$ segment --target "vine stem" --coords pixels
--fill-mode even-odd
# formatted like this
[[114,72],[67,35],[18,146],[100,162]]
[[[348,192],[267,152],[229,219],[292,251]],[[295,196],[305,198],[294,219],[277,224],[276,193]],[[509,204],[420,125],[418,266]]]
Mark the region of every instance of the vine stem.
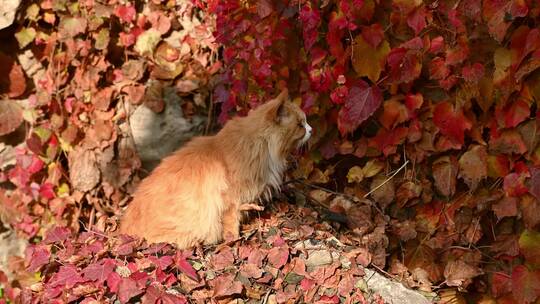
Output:
[[378,189],[384,185],[397,175],[398,173],[404,169],[409,162],[409,160],[406,160],[402,166],[395,171],[397,172],[395,172],[383,182],[371,190],[363,196],[365,198]]

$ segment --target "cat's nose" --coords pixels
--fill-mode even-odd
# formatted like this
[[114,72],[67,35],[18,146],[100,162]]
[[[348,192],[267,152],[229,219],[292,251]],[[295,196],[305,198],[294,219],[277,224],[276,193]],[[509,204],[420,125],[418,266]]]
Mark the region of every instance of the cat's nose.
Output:
[[313,133],[312,132],[312,127],[308,124],[306,122],[305,129],[306,127],[306,132],[309,134]]

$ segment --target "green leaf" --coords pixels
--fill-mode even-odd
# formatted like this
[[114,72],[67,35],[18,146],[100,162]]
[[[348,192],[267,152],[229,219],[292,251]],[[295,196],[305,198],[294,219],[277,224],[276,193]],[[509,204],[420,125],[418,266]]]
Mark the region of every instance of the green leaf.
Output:
[[18,42],[21,49],[33,42],[36,36],[36,31],[34,28],[30,27],[31,28],[24,28],[20,31],[15,34],[15,36]]
[[161,37],[161,33],[154,29],[150,29],[138,36],[137,41],[135,45],[135,50],[141,55],[148,55],[153,53],[153,51],[159,42]]
[[107,48],[108,45],[110,40],[110,33],[108,29],[104,28],[99,31],[96,37],[95,48],[99,50],[103,50]]
[[519,239],[519,243],[520,251],[523,255],[528,265],[535,269],[540,269],[540,232],[528,230],[524,230]]
[[40,10],[39,6],[37,4],[33,4],[29,6],[26,11],[26,19],[32,20],[33,21],[37,21],[38,19],[39,14]]

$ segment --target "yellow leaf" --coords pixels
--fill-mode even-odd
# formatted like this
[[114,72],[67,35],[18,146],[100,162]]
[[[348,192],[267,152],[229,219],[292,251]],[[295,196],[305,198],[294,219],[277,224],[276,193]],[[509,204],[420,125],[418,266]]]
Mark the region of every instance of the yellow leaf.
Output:
[[348,174],[347,173],[347,178],[349,183],[357,182],[361,182],[362,181],[364,176],[362,168],[358,166],[353,166],[355,167],[350,168]]
[[362,170],[364,177],[368,178],[377,175],[384,167],[384,163],[375,159],[372,159],[366,163]]
[[383,70],[386,57],[390,51],[389,43],[386,40],[382,41],[376,49],[366,42],[360,34],[355,38],[355,42],[353,48],[353,56],[352,61],[354,69],[359,76],[367,76],[372,82],[376,82],[379,79],[381,71]]
[[494,77],[494,83],[498,83],[505,79],[508,74],[508,70],[511,65],[512,61],[512,52],[505,48],[498,48],[494,54],[494,62],[495,66]]

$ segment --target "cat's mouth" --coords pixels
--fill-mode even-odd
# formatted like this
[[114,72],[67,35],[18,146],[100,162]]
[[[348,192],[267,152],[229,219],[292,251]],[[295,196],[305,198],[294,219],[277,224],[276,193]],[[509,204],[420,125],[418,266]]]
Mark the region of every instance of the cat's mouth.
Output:
[[313,130],[311,126],[306,122],[304,123],[305,133],[302,139],[301,138],[298,145],[298,149],[299,148],[303,146],[307,143],[310,138],[312,134],[312,130]]

